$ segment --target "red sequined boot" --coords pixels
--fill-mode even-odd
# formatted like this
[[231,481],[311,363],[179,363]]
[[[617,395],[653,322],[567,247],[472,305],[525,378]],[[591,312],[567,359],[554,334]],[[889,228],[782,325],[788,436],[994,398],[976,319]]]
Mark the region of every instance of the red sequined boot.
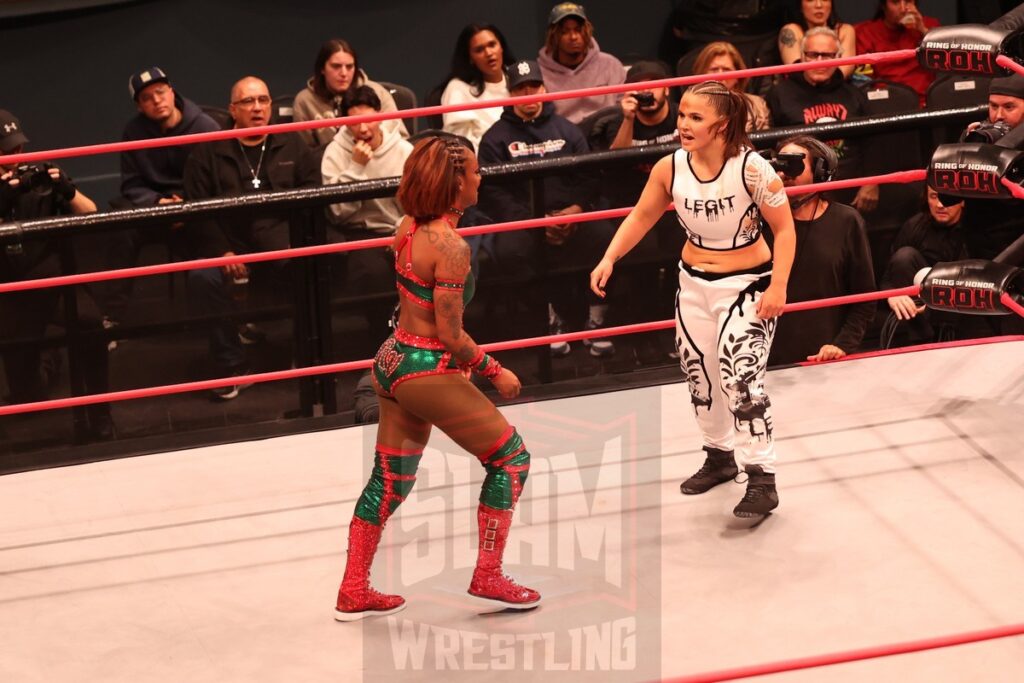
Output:
[[380,616],[392,614],[405,608],[405,600],[400,595],[383,595],[369,586],[369,572],[383,529],[354,515],[349,530],[348,557],[344,577],[339,590],[336,606],[335,619],[341,621],[354,621],[370,616]]
[[502,572],[502,558],[513,514],[512,510],[499,510],[480,504],[478,510],[479,538],[479,551],[477,563],[468,592],[472,595],[504,608],[519,609],[529,609],[538,605],[542,596],[536,591],[520,585]]

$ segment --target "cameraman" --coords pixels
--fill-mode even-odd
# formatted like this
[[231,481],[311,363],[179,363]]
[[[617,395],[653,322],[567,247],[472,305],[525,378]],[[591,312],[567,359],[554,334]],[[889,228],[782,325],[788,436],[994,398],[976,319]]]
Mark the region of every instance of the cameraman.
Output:
[[[604,149],[630,149],[668,143],[678,143],[679,133],[677,125],[678,105],[672,101],[669,87],[649,87],[647,82],[672,77],[668,66],[656,60],[639,60],[631,67],[626,77],[626,83],[635,84],[636,90],[625,93],[616,111],[603,121],[596,122],[591,135],[593,146]],[[684,235],[674,214],[666,213],[625,258],[626,265],[635,265],[628,280],[630,287],[640,292],[653,292],[662,286],[670,296],[637,297],[643,304],[628,308],[632,315],[626,320],[661,319],[673,315],[674,293],[678,286],[677,278],[663,276],[673,272],[684,243]],[[638,201],[657,158],[647,160],[605,169],[603,175],[603,193],[613,208],[633,206]],[[674,260],[665,261],[664,254],[675,254]],[[669,268],[660,274],[659,261]]]
[[[991,260],[1024,232],[1024,216],[1020,211],[1019,200],[969,199],[965,202],[964,221],[964,231],[969,257]],[[987,121],[969,124],[962,140],[992,143],[997,141],[1007,132],[1017,127],[1024,119],[1024,77],[1015,74],[1011,76],[993,79],[990,84],[988,101],[989,113]]]
[[[969,198],[965,202],[962,222],[968,257],[992,260],[1024,233],[1024,215],[1021,211],[1021,201],[1014,199]],[[1014,74],[1010,76],[992,79],[989,89],[989,115],[987,121],[970,124],[962,137],[964,141],[991,143],[998,142],[1003,135],[1016,128],[1024,121],[1024,77]],[[994,335],[1017,334],[1024,333],[1024,319],[1014,315],[985,317]]]
[[[7,110],[0,110],[0,222],[23,221],[70,213],[79,214],[96,212],[96,204],[79,191],[64,172],[50,164],[13,165],[3,163],[3,156],[21,153],[28,140],[18,119]],[[4,322],[3,340],[41,339],[49,322],[54,318],[63,287],[0,294],[0,317]],[[34,241],[0,249],[0,283],[62,275],[60,240]],[[3,357],[11,403],[21,403],[45,400],[52,377],[44,369],[39,349],[23,347],[3,350]],[[101,336],[91,340],[87,335],[81,347],[86,393],[102,393],[108,390],[106,345]],[[96,304],[83,287],[75,287],[80,329],[85,332],[101,329],[101,319]],[[103,438],[113,437],[113,427],[108,403],[87,407],[88,437]]]

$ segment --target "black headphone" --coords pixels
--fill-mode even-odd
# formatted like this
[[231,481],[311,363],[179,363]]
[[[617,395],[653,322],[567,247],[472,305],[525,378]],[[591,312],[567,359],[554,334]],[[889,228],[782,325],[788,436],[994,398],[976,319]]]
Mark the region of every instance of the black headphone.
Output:
[[797,135],[785,139],[778,143],[775,150],[777,154],[785,146],[792,144],[802,147],[810,154],[811,158],[812,181],[817,184],[831,181],[838,170],[838,156],[832,147],[808,135]]

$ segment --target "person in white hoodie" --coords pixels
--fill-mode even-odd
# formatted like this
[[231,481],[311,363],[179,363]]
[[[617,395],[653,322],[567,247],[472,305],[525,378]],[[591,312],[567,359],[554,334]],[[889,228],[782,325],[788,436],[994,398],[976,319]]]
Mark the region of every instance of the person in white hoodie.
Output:
[[[472,23],[463,28],[457,40],[452,58],[449,79],[441,97],[441,104],[446,105],[509,98],[509,93],[504,69],[515,61],[505,38],[499,29],[492,24]],[[483,135],[502,115],[502,106],[488,109],[467,110],[443,114],[443,130],[452,134],[466,137],[477,150]]]
[[[616,57],[601,51],[593,36],[594,27],[587,17],[583,6],[572,2],[563,2],[554,6],[549,15],[549,25],[544,46],[540,49],[537,60],[543,75],[545,88],[549,92],[553,92],[621,84],[625,81],[626,69]],[[577,124],[591,114],[605,107],[616,105],[621,96],[610,94],[597,96],[560,100],[555,102],[556,113]]]
[[[405,162],[412,150],[412,145],[404,139],[396,127],[384,126],[378,121],[344,126],[339,130],[324,152],[321,170],[324,185],[347,183],[401,176]],[[328,240],[334,242],[361,240],[393,235],[397,224],[402,216],[402,210],[393,196],[331,204],[328,208]],[[385,247],[353,251],[348,253],[345,293],[349,295],[367,295],[393,291],[393,266],[391,254]],[[381,101],[372,87],[359,86],[347,92],[342,103],[342,116],[358,116],[374,114],[381,110]],[[369,338],[374,341],[386,332],[392,306],[388,301],[368,303],[364,310],[370,327]]]

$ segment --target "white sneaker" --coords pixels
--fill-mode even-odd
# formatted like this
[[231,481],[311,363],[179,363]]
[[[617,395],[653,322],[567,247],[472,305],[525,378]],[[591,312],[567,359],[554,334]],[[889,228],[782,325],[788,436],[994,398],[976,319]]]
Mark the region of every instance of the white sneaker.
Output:
[[[564,322],[549,303],[549,334],[554,335],[565,334]],[[571,353],[571,347],[568,342],[558,341],[550,344],[550,352],[553,357],[565,357]]]
[[[593,339],[583,339],[584,345],[588,346],[592,356],[602,358],[614,355],[615,349],[613,342],[609,339]],[[588,319],[585,328],[587,330],[592,330],[599,329],[604,326],[598,324],[592,319]]]
[[[108,317],[104,316],[101,322],[103,329],[108,330],[112,329],[118,326],[118,322],[113,320]],[[107,344],[107,351],[112,352],[118,348],[118,340],[112,339]]]

